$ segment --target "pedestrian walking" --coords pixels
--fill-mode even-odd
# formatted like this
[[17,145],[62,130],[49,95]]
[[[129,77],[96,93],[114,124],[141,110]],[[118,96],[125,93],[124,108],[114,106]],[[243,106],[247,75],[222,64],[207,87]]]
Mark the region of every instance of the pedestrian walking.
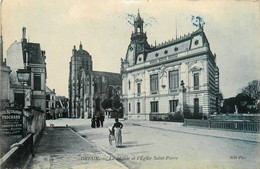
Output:
[[94,116],[91,120],[91,127],[94,128],[95,128],[95,120]]
[[99,128],[100,126],[100,117],[98,116],[96,116],[96,127]]
[[118,117],[117,119],[116,117],[115,122],[113,126],[113,130],[115,131],[115,137],[116,147],[121,147],[122,145],[122,136],[121,129],[123,128],[123,124],[119,122]]
[[101,113],[100,118],[101,127],[103,127],[103,123],[105,118],[103,114],[102,115]]

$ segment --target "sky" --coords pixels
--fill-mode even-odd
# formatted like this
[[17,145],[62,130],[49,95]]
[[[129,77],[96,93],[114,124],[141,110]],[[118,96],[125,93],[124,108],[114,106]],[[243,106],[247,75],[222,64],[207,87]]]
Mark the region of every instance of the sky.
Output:
[[120,73],[120,59],[125,57],[127,48],[130,42],[130,38],[133,27],[131,24],[139,9],[141,16],[145,23],[144,30],[147,34],[149,44],[159,43],[164,42],[176,37],[176,29],[178,37],[186,34],[191,33],[197,29],[193,24],[191,20],[192,16],[200,16],[205,23],[204,30],[209,41],[211,50],[217,55],[217,63],[220,73],[220,89],[225,98],[232,97],[236,95],[249,82],[256,79],[260,79],[260,73],[259,69],[260,61],[260,26],[259,1],[224,1],[220,0],[210,1],[203,0],[199,1],[157,0],[45,0],[3,0],[2,5],[2,31],[4,43],[4,58],[8,48],[15,40],[20,41],[22,36],[22,27],[26,27],[27,31],[27,39],[32,42],[41,44],[41,49],[46,51],[47,81],[47,86],[52,89],[56,90],[57,95],[61,95],[68,96],[69,62],[72,55],[72,51],[74,44],[78,50],[81,41],[84,49],[92,55],[93,65],[93,70]]

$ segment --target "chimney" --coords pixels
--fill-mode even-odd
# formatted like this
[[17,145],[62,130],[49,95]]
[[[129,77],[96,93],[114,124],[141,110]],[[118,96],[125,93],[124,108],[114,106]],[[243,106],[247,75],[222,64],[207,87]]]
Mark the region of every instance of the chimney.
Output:
[[22,39],[26,39],[26,28],[24,26],[22,29],[23,36],[22,34]]

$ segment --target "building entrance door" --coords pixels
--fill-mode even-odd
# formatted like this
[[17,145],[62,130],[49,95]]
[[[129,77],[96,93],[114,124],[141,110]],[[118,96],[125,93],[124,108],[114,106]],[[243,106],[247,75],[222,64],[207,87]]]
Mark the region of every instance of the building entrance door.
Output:
[[194,115],[199,113],[199,100],[200,99],[196,98],[194,100]]

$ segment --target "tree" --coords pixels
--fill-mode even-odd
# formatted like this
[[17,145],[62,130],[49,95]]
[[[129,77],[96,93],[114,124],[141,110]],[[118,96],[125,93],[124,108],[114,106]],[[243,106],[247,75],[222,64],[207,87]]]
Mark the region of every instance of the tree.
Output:
[[101,103],[102,108],[106,110],[110,108],[111,109],[116,112],[116,116],[118,117],[122,117],[123,115],[123,105],[120,99],[120,96],[117,94],[115,94],[112,98],[106,99]]
[[235,97],[237,109],[238,109],[238,113],[247,113],[248,111],[251,112],[249,108],[248,110],[248,105],[253,105],[254,103],[254,99],[253,99],[247,95],[243,93],[238,94],[236,97]]
[[112,105],[113,108],[116,109],[120,109],[118,108],[122,107],[122,102],[121,104],[120,98],[118,94],[115,94],[113,98]]
[[227,113],[231,114],[235,112],[236,99],[234,97],[230,97],[232,98],[224,99],[223,106],[221,109],[221,112],[225,114]]
[[123,105],[120,99],[120,96],[116,93],[113,98],[112,105],[112,109],[117,112],[117,117],[122,117],[123,115]]
[[105,110],[111,108],[112,108],[112,99],[105,99],[101,104],[102,108]]
[[255,101],[259,99],[259,91],[260,93],[259,88],[259,82],[258,80],[254,80],[250,82],[249,82],[247,86],[243,88],[242,87],[241,93],[245,94],[250,97]]
[[221,109],[221,105],[223,104],[224,98],[222,92],[219,92],[216,99],[216,103],[217,113],[220,113]]

